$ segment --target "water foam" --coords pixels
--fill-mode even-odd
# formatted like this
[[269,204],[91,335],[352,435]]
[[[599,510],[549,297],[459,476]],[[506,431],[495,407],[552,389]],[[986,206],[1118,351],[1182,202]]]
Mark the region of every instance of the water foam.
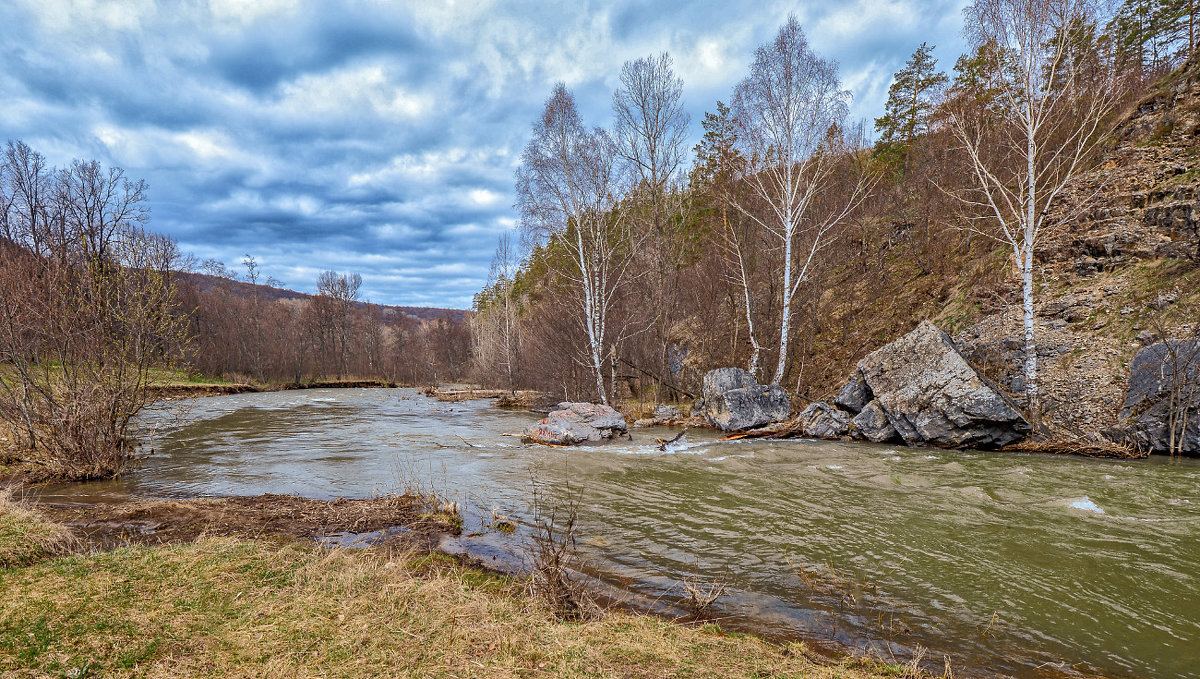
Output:
[[1092,512],[1099,514],[1105,514],[1104,510],[1094,503],[1088,496],[1083,496],[1085,497],[1073,501],[1068,505],[1072,508]]

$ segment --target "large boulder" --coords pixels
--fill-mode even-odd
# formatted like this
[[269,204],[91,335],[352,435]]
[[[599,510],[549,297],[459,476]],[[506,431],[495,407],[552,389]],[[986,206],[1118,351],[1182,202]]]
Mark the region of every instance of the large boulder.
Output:
[[816,438],[832,439],[845,435],[849,430],[851,414],[823,402],[814,402],[805,408],[796,418],[796,423],[805,435]]
[[[1173,452],[1195,455],[1200,453],[1200,340],[1168,340],[1145,347],[1136,354],[1131,365],[1129,389],[1119,415],[1118,430],[1140,447],[1158,453],[1169,454]],[[1174,421],[1175,451],[1171,449],[1171,425]]]
[[880,443],[892,440],[898,437],[898,432],[892,425],[886,413],[876,400],[872,400],[851,420],[853,427],[853,432],[857,437],[864,438],[875,443]]
[[551,445],[572,445],[580,443],[602,441],[627,432],[626,419],[611,407],[599,404],[563,402],[558,404],[555,410],[537,423],[526,428],[523,436],[536,442]]
[[708,372],[703,379],[703,404],[700,413],[710,424],[724,431],[736,431],[755,428],[787,419],[790,415],[790,402],[785,392],[778,386],[759,385],[752,375],[738,368],[720,368]]
[[890,423],[907,445],[927,444],[936,446],[993,448],[1016,442],[1026,437],[1032,429],[1014,401],[1001,393],[961,356],[948,336],[929,321],[923,321],[916,329],[865,357],[857,366],[878,407],[884,412]]

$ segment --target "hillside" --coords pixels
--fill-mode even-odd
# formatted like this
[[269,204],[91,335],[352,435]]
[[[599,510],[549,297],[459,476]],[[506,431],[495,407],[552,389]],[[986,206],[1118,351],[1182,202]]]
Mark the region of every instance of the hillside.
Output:
[[[1124,113],[1097,168],[1078,177],[1052,209],[1066,220],[1066,226],[1045,240],[1039,254],[1041,264],[1036,319],[1039,336],[1039,359],[1047,424],[1059,433],[1085,435],[1112,426],[1128,386],[1129,364],[1137,350],[1161,337],[1192,333],[1200,316],[1200,234],[1197,219],[1197,200],[1200,195],[1200,140],[1200,66],[1191,62],[1162,81]],[[811,380],[810,398],[830,396],[857,360],[929,317],[953,335],[960,349],[984,373],[1013,394],[1023,391],[1021,324],[1016,277],[1004,250],[978,246],[942,276],[919,273],[910,258],[890,256],[867,285],[855,272],[843,272],[843,282],[856,281],[857,288],[833,286],[827,297],[844,299],[822,320],[832,331],[821,332],[810,353],[819,372]]]
[[[185,282],[197,287],[201,291],[207,291],[219,284],[228,285],[238,296],[250,297],[256,289],[260,298],[271,301],[290,300],[307,300],[313,295],[292,290],[234,280],[225,279],[202,273],[179,273],[179,277]],[[369,306],[378,308],[383,311],[385,318],[399,318],[402,314],[420,321],[431,321],[443,317],[454,323],[461,323],[469,317],[470,312],[465,310],[425,307],[398,306],[359,302],[360,306]]]

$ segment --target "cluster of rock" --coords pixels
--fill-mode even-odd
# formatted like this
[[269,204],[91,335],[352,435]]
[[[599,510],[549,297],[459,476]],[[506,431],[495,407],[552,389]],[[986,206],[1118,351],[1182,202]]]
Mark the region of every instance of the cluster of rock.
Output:
[[812,403],[800,413],[795,424],[807,436],[823,438],[849,437],[876,442],[899,440],[908,445],[927,445],[949,447],[995,448],[1022,440],[1032,431],[1016,404],[976,371],[960,354],[949,337],[929,321],[924,321],[913,331],[863,358],[832,404],[821,402]]
[[1153,344],[1140,350],[1132,362],[1128,392],[1119,415],[1120,421],[1112,435],[1126,439],[1141,449],[1163,454],[1200,454],[1200,339],[1183,340],[1175,339]]
[[561,402],[549,415],[538,422],[526,428],[524,436],[533,441],[548,445],[574,445],[586,442],[598,442],[627,434],[626,420],[619,412],[606,405],[587,403]]
[[724,431],[738,431],[756,428],[788,419],[791,414],[790,400],[781,387],[773,385],[760,385],[750,373],[737,368],[719,368],[708,372],[703,379],[702,397],[693,406],[692,412],[702,417],[715,427]]

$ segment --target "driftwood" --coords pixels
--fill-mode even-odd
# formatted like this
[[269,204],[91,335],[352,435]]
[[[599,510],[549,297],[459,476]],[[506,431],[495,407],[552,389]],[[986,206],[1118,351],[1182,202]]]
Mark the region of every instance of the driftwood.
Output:
[[[677,435],[668,440],[666,439],[655,439],[658,444],[658,449],[665,452],[667,447],[672,444],[677,442],[683,438],[689,429],[685,427],[684,429],[680,431]],[[633,440],[631,436],[629,440]]]
[[747,439],[782,439],[807,437],[796,420],[786,422],[758,429],[735,433],[722,437],[720,441],[727,441]]
[[1075,455],[1097,458],[1112,459],[1139,459],[1148,457],[1150,451],[1105,439],[1079,438],[1036,440],[1030,439],[1004,447],[1002,451]]

